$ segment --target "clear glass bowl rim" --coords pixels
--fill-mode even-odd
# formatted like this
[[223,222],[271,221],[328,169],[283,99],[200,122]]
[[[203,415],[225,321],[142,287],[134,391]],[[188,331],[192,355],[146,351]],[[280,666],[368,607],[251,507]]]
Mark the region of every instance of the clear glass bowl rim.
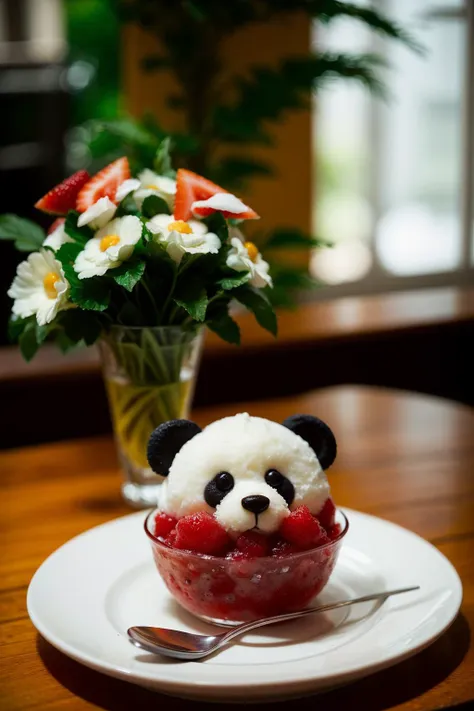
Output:
[[[156,514],[158,510],[154,508],[147,516],[144,523],[144,529],[147,536],[153,543],[167,551],[171,551],[179,557],[199,561],[205,560],[210,562],[230,564],[235,563],[242,563],[242,560],[235,560],[223,557],[201,554],[190,551],[174,548],[167,545],[152,534],[148,528],[148,523],[151,517]],[[346,515],[339,508],[335,511],[343,517],[344,526],[340,534],[334,539],[323,545],[288,555],[280,558],[276,556],[265,556],[254,559],[262,563],[266,561],[285,560],[295,560],[301,557],[307,556],[309,554],[328,549],[340,542],[345,536],[349,529],[349,521]]]

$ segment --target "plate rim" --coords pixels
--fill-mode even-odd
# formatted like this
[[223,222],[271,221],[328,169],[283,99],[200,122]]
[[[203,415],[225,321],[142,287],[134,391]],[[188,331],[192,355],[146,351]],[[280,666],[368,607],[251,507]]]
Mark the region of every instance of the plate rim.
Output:
[[[59,637],[45,625],[35,611],[34,596],[39,574],[54,556],[60,555],[63,549],[79,539],[95,535],[98,530],[111,527],[124,521],[143,518],[148,512],[141,511],[129,514],[95,526],[71,538],[50,554],[37,569],[29,584],[27,594],[27,611],[34,626],[44,639],[57,649],[79,663],[108,676],[139,684],[144,687],[165,693],[203,699],[205,691],[208,698],[229,700],[229,696],[234,696],[236,701],[241,701],[243,697],[253,700],[275,697],[279,692],[293,694],[316,691],[351,682],[395,665],[418,653],[432,644],[450,628],[458,614],[462,603],[463,593],[462,581],[454,566],[433,544],[412,531],[388,520],[346,507],[341,507],[350,520],[354,514],[370,521],[371,526],[377,522],[414,537],[423,544],[431,548],[450,568],[453,575],[453,591],[455,598],[451,612],[442,627],[434,634],[427,637],[409,649],[389,654],[379,662],[353,666],[345,671],[326,671],[323,676],[307,675],[303,678],[285,679],[276,678],[272,681],[261,681],[257,679],[246,679],[245,685],[236,680],[229,680],[219,683],[218,675],[214,680],[194,678],[186,679],[173,679],[153,676],[152,670],[131,669],[104,659],[96,660],[93,656]],[[268,666],[277,666],[280,662],[271,662]],[[194,667],[198,662],[190,662]],[[195,690],[201,692],[193,694]]]

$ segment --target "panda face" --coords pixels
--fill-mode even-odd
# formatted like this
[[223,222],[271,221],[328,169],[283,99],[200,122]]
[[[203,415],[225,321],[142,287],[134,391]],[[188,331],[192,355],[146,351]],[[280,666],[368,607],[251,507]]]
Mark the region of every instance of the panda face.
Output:
[[[202,431],[195,426],[190,438],[186,440],[186,425],[182,424],[178,434],[174,423],[167,423],[156,430],[151,439],[148,452],[150,463],[156,471],[162,471],[169,462],[168,476],[161,488],[159,506],[162,511],[179,518],[201,510],[213,514],[230,535],[237,536],[244,531],[256,528],[266,533],[274,533],[292,509],[304,503],[314,515],[320,511],[329,494],[329,484],[313,447],[295,431],[286,426],[244,413],[214,422]],[[178,451],[169,456],[165,453],[169,447]],[[321,423],[331,435],[329,428]]]

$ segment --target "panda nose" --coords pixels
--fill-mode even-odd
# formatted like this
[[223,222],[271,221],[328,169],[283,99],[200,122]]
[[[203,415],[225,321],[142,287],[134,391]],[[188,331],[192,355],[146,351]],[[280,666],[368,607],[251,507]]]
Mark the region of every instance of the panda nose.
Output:
[[267,510],[270,504],[270,499],[263,495],[251,495],[243,498],[241,502],[243,508],[257,515],[262,513]]

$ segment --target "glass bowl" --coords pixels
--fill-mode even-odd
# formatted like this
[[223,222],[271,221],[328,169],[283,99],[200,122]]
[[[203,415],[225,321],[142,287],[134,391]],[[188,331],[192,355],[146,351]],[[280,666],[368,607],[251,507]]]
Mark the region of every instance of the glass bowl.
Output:
[[145,520],[145,531],[150,540],[155,564],[170,593],[187,610],[201,619],[219,624],[234,625],[268,616],[272,616],[302,609],[325,587],[335,566],[343,538],[346,534],[349,526],[346,516],[341,512],[337,511],[336,522],[341,523],[342,529],[338,537],[326,544],[309,550],[280,557],[274,556],[246,559],[232,559],[195,553],[170,547],[154,536],[148,528],[148,523],[156,513],[154,509]]

